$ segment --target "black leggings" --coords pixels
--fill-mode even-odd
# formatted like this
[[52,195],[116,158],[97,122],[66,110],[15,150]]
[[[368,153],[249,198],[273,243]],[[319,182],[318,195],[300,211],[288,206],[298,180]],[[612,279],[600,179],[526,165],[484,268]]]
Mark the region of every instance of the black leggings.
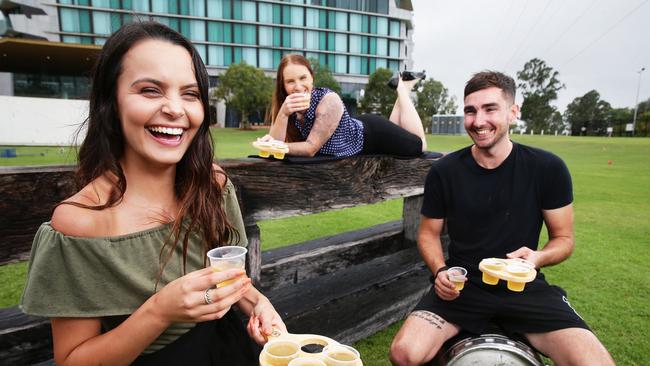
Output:
[[171,343],[160,350],[152,353],[139,356],[132,365],[170,365],[239,366],[258,366],[260,361],[256,358],[260,351],[256,351],[241,321],[232,309],[222,319],[195,324],[193,328]]
[[417,136],[409,132],[382,116],[374,114],[363,114],[354,118],[363,123],[364,129],[364,143],[363,148],[360,154],[370,155],[371,154],[384,154],[402,156],[420,156],[422,153],[422,140]]

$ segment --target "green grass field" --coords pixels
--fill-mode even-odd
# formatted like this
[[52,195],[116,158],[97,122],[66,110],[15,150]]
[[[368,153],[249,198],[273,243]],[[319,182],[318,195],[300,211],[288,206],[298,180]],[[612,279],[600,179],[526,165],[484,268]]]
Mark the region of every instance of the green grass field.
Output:
[[[573,176],[574,192],[576,249],[572,257],[564,263],[544,270],[549,282],[560,285],[567,290],[572,305],[578,310],[612,354],[618,365],[646,365],[650,359],[650,338],[646,335],[650,322],[650,229],[650,139],[535,136],[512,136],[515,141],[552,151],[565,160]],[[393,200],[378,205],[358,207],[305,216],[260,222],[263,249],[273,248],[401,218],[401,200]],[[218,159],[240,157],[255,153],[249,142],[264,134],[264,130],[246,131],[214,130]],[[398,323],[356,344],[362,354],[365,365],[380,366],[390,364],[386,357],[391,339],[398,329]],[[25,275],[25,264],[15,264],[0,267],[0,307],[15,305],[18,301]],[[36,165],[66,163],[56,147],[18,147],[18,158],[0,158],[0,165]],[[462,136],[429,136],[429,146],[434,151],[451,151],[469,144],[469,138]]]

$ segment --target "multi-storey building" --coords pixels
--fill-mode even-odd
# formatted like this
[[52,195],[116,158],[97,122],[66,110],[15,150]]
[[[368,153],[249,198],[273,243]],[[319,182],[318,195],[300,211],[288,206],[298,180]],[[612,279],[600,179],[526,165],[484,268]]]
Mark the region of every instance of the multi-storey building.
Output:
[[202,57],[211,76],[211,85],[216,85],[218,77],[232,63],[244,62],[261,68],[272,76],[283,54],[298,53],[318,60],[321,65],[327,65],[342,86],[345,98],[356,98],[374,70],[381,67],[396,70],[412,67],[412,1],[393,0],[142,0],[0,0],[0,36],[5,35],[0,41],[0,94],[51,96],[61,98],[85,98],[88,84],[86,77],[92,54],[97,52],[108,36],[122,25],[137,19],[155,19],[179,31],[191,40]]

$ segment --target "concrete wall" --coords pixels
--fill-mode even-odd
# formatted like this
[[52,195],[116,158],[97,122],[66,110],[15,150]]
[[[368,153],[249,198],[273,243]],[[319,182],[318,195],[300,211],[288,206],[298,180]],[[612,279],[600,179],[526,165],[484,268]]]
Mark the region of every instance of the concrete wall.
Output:
[[80,100],[69,100],[59,99],[0,96],[0,144],[5,145],[71,145],[73,135],[80,123],[87,119],[88,109],[88,101]]

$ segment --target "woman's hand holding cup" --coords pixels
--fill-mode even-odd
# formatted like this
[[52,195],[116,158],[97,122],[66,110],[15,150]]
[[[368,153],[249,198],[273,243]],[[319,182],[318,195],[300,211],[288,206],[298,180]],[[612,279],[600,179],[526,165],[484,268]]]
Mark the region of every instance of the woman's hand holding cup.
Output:
[[311,94],[307,92],[303,93],[295,93],[291,94],[286,97],[282,107],[284,113],[288,116],[296,112],[304,111],[309,108],[311,96]]

